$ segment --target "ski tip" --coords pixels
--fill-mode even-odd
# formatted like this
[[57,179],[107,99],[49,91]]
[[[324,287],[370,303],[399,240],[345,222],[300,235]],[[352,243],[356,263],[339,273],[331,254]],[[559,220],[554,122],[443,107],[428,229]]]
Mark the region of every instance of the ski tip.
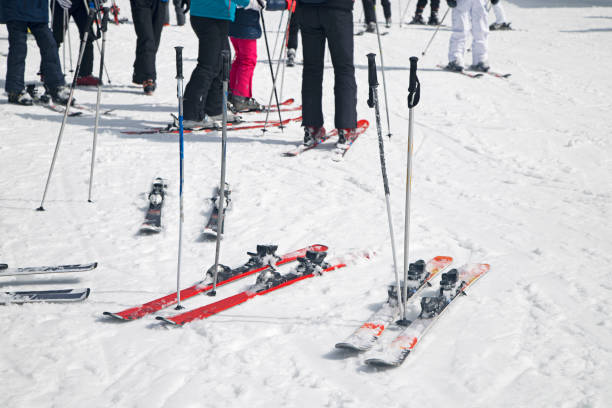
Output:
[[365,360],[365,364],[378,368],[394,368],[399,366],[399,364],[395,363],[385,360],[377,358],[372,358]]
[[94,262],[92,265],[92,269],[96,269],[98,266],[98,262]]
[[169,324],[173,326],[180,326],[179,324],[163,316],[157,316],[156,319],[166,324]]

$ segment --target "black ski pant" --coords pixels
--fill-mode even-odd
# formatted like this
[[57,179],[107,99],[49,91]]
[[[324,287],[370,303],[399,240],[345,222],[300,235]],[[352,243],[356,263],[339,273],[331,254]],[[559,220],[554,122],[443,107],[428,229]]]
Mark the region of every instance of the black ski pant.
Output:
[[354,52],[353,33],[353,15],[351,11],[329,8],[322,6],[301,6],[300,13],[300,26],[301,30],[304,62],[302,77],[302,102],[303,126],[321,127],[324,121],[322,109],[322,94],[325,48],[327,39],[334,71],[335,81],[334,89],[335,101],[335,128],[355,128],[357,119],[356,105],[357,101],[357,89],[353,56]]
[[292,13],[289,25],[289,30],[287,44],[287,49],[292,49],[297,50],[298,46],[298,34],[300,25],[299,22],[299,15],[298,15],[300,8],[296,6],[296,10]]
[[19,93],[25,89],[25,84],[24,77],[27,52],[27,29],[29,28],[35,39],[41,54],[41,71],[45,85],[48,89],[53,90],[59,86],[65,85],[64,78],[61,69],[57,45],[49,28],[47,23],[32,23],[17,21],[10,21],[6,23],[8,31],[9,43],[5,89],[7,93]]
[[[428,2],[428,0],[418,0],[416,8],[416,13],[421,14],[422,14]],[[440,1],[441,0],[431,0],[430,7],[432,13],[437,13],[439,9]]]
[[[172,0],[173,6],[175,11],[177,23],[178,26],[183,26],[185,23],[185,16],[182,10],[181,4],[181,0]],[[164,13],[165,15],[164,20],[164,24],[169,25],[170,23],[169,1],[164,5],[165,9]]]
[[[362,0],[362,2],[366,24],[376,21],[376,15],[374,7],[375,3],[375,0]],[[381,2],[385,19],[391,18],[391,5],[389,0],[381,0]]]
[[134,83],[140,84],[149,79],[156,80],[156,55],[159,45],[164,22],[166,5],[160,0],[130,0],[132,15],[135,31],[137,36],[136,55],[133,66],[134,70],[132,79]]
[[212,116],[221,114],[223,110],[222,61],[221,51],[225,49],[229,50],[228,34],[230,21],[196,16],[191,15],[190,20],[193,29],[199,40],[197,64],[185,89],[184,100],[184,120],[202,120],[205,114]]
[[[64,35],[68,27],[70,15],[74,19],[79,31],[81,41],[87,29],[88,11],[84,4],[83,0],[73,0],[72,5],[67,11],[65,20],[64,10],[57,2],[54,6],[52,28],[54,37],[58,48],[64,40]],[[85,47],[81,64],[79,71],[78,76],[88,76],[92,74],[93,68],[93,42],[95,38],[93,31],[90,29]],[[75,49],[80,50],[80,41],[75,44]]]

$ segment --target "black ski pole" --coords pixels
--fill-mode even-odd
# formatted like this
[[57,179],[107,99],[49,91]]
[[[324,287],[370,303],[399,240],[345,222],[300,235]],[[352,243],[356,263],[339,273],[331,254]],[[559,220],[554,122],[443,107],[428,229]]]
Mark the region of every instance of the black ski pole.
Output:
[[40,211],[44,211],[44,203],[54,168],[61,143],[65,126],[67,122],[67,118],[69,114],[70,107],[72,103],[73,99],[74,90],[78,76],[89,32],[95,18],[96,12],[95,6],[91,3],[89,11],[87,25],[88,29],[86,30],[81,43],[77,65],[70,88],[70,92],[56,144],[45,187],[40,206],[37,210]]
[[379,31],[376,13],[376,8],[374,5],[375,23],[376,31],[379,49],[380,55],[381,65],[381,69],[383,81],[383,88],[385,100],[385,106],[388,132],[387,136],[390,138],[392,134],[391,133],[389,113],[389,107],[388,103],[386,82],[385,75],[385,69],[382,49],[381,38]]
[[[90,176],[88,201],[92,203],[92,190],[94,170],[98,132],[100,104],[101,99],[102,85],[100,80],[97,85],[97,93],[96,110],[94,132],[92,152]],[[102,18],[100,28],[102,39],[102,48],[100,54],[100,61],[99,74],[101,79],[103,72],[105,51],[106,35],[109,17],[109,8],[102,8]]]
[[[399,298],[401,289],[397,264],[397,260],[395,244],[395,238],[393,230],[393,226],[390,203],[390,193],[386,169],[384,150],[384,144],[382,134],[377,89],[378,83],[376,69],[375,54],[371,53],[367,54],[368,64],[369,98],[367,102],[369,107],[375,109],[375,113],[379,148],[379,152],[384,189],[387,213],[391,242],[393,261],[397,290],[396,292]],[[398,306],[401,312],[402,301],[398,298]]]
[[215,296],[216,292],[220,252],[220,241],[224,230],[225,194],[226,159],[227,147],[227,102],[229,75],[230,67],[228,50],[222,50],[223,76],[223,111],[222,134],[221,165],[221,174],[219,188],[219,200],[218,204],[219,214],[217,226],[217,233],[214,270],[213,286],[212,290],[207,293],[210,296]]
[[[260,10],[260,19],[261,19],[264,36],[269,65],[271,77],[273,84],[273,89],[278,111],[279,118],[279,122],[282,124],[282,120],[279,101],[276,87],[276,83],[274,75],[271,57],[266,29],[264,16],[263,14],[263,10]],[[282,125],[281,129],[282,131]]]
[[414,56],[410,58],[410,72],[408,94],[409,119],[408,138],[406,189],[405,218],[404,245],[404,277],[403,300],[403,315],[400,323],[404,325],[408,325],[409,321],[406,314],[406,306],[408,286],[409,254],[410,213],[411,192],[412,176],[413,133],[414,124],[413,109],[419,102],[420,98],[420,83],[417,76],[417,64],[418,58]]
[[178,250],[177,273],[177,305],[175,309],[179,310],[183,308],[180,302],[180,279],[181,271],[182,249],[182,232],[184,219],[183,202],[184,167],[184,140],[183,117],[183,75],[182,52],[183,47],[177,45],[175,48],[176,53],[177,89],[179,124],[179,153],[180,157],[179,174],[180,179],[179,188],[179,196],[180,200],[179,207],[180,214],[179,219],[179,243]]
[[402,23],[405,18],[407,12],[408,12],[410,4],[411,4],[412,0],[409,0],[406,5],[403,12],[402,13],[400,19],[400,28]]
[[425,56],[426,52],[431,44],[432,44],[433,40],[438,32],[445,19],[451,8],[449,7],[446,11],[436,28],[429,42],[424,50],[423,49],[422,56]]

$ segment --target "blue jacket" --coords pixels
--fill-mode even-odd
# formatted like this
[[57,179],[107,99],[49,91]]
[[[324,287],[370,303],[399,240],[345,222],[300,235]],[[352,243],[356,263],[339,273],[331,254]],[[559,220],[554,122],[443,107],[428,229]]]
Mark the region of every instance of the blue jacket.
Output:
[[48,0],[0,0],[2,4],[4,21],[41,22],[48,23],[49,19],[49,5]]
[[259,21],[259,12],[251,9],[238,8],[235,15],[235,19],[229,26],[229,36],[234,38],[245,39],[257,39],[261,37],[262,33]]
[[[214,19],[234,21],[236,8],[237,6],[244,7],[249,4],[249,0],[192,0],[191,3],[190,13],[192,16],[212,18]],[[8,0],[11,1],[19,1],[17,0]],[[29,0],[33,2],[37,0]]]

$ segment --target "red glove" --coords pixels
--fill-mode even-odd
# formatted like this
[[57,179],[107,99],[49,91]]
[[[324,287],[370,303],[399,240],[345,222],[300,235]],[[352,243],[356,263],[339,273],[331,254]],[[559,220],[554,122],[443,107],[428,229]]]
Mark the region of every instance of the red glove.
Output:
[[293,13],[295,12],[297,0],[287,0],[287,10]]

